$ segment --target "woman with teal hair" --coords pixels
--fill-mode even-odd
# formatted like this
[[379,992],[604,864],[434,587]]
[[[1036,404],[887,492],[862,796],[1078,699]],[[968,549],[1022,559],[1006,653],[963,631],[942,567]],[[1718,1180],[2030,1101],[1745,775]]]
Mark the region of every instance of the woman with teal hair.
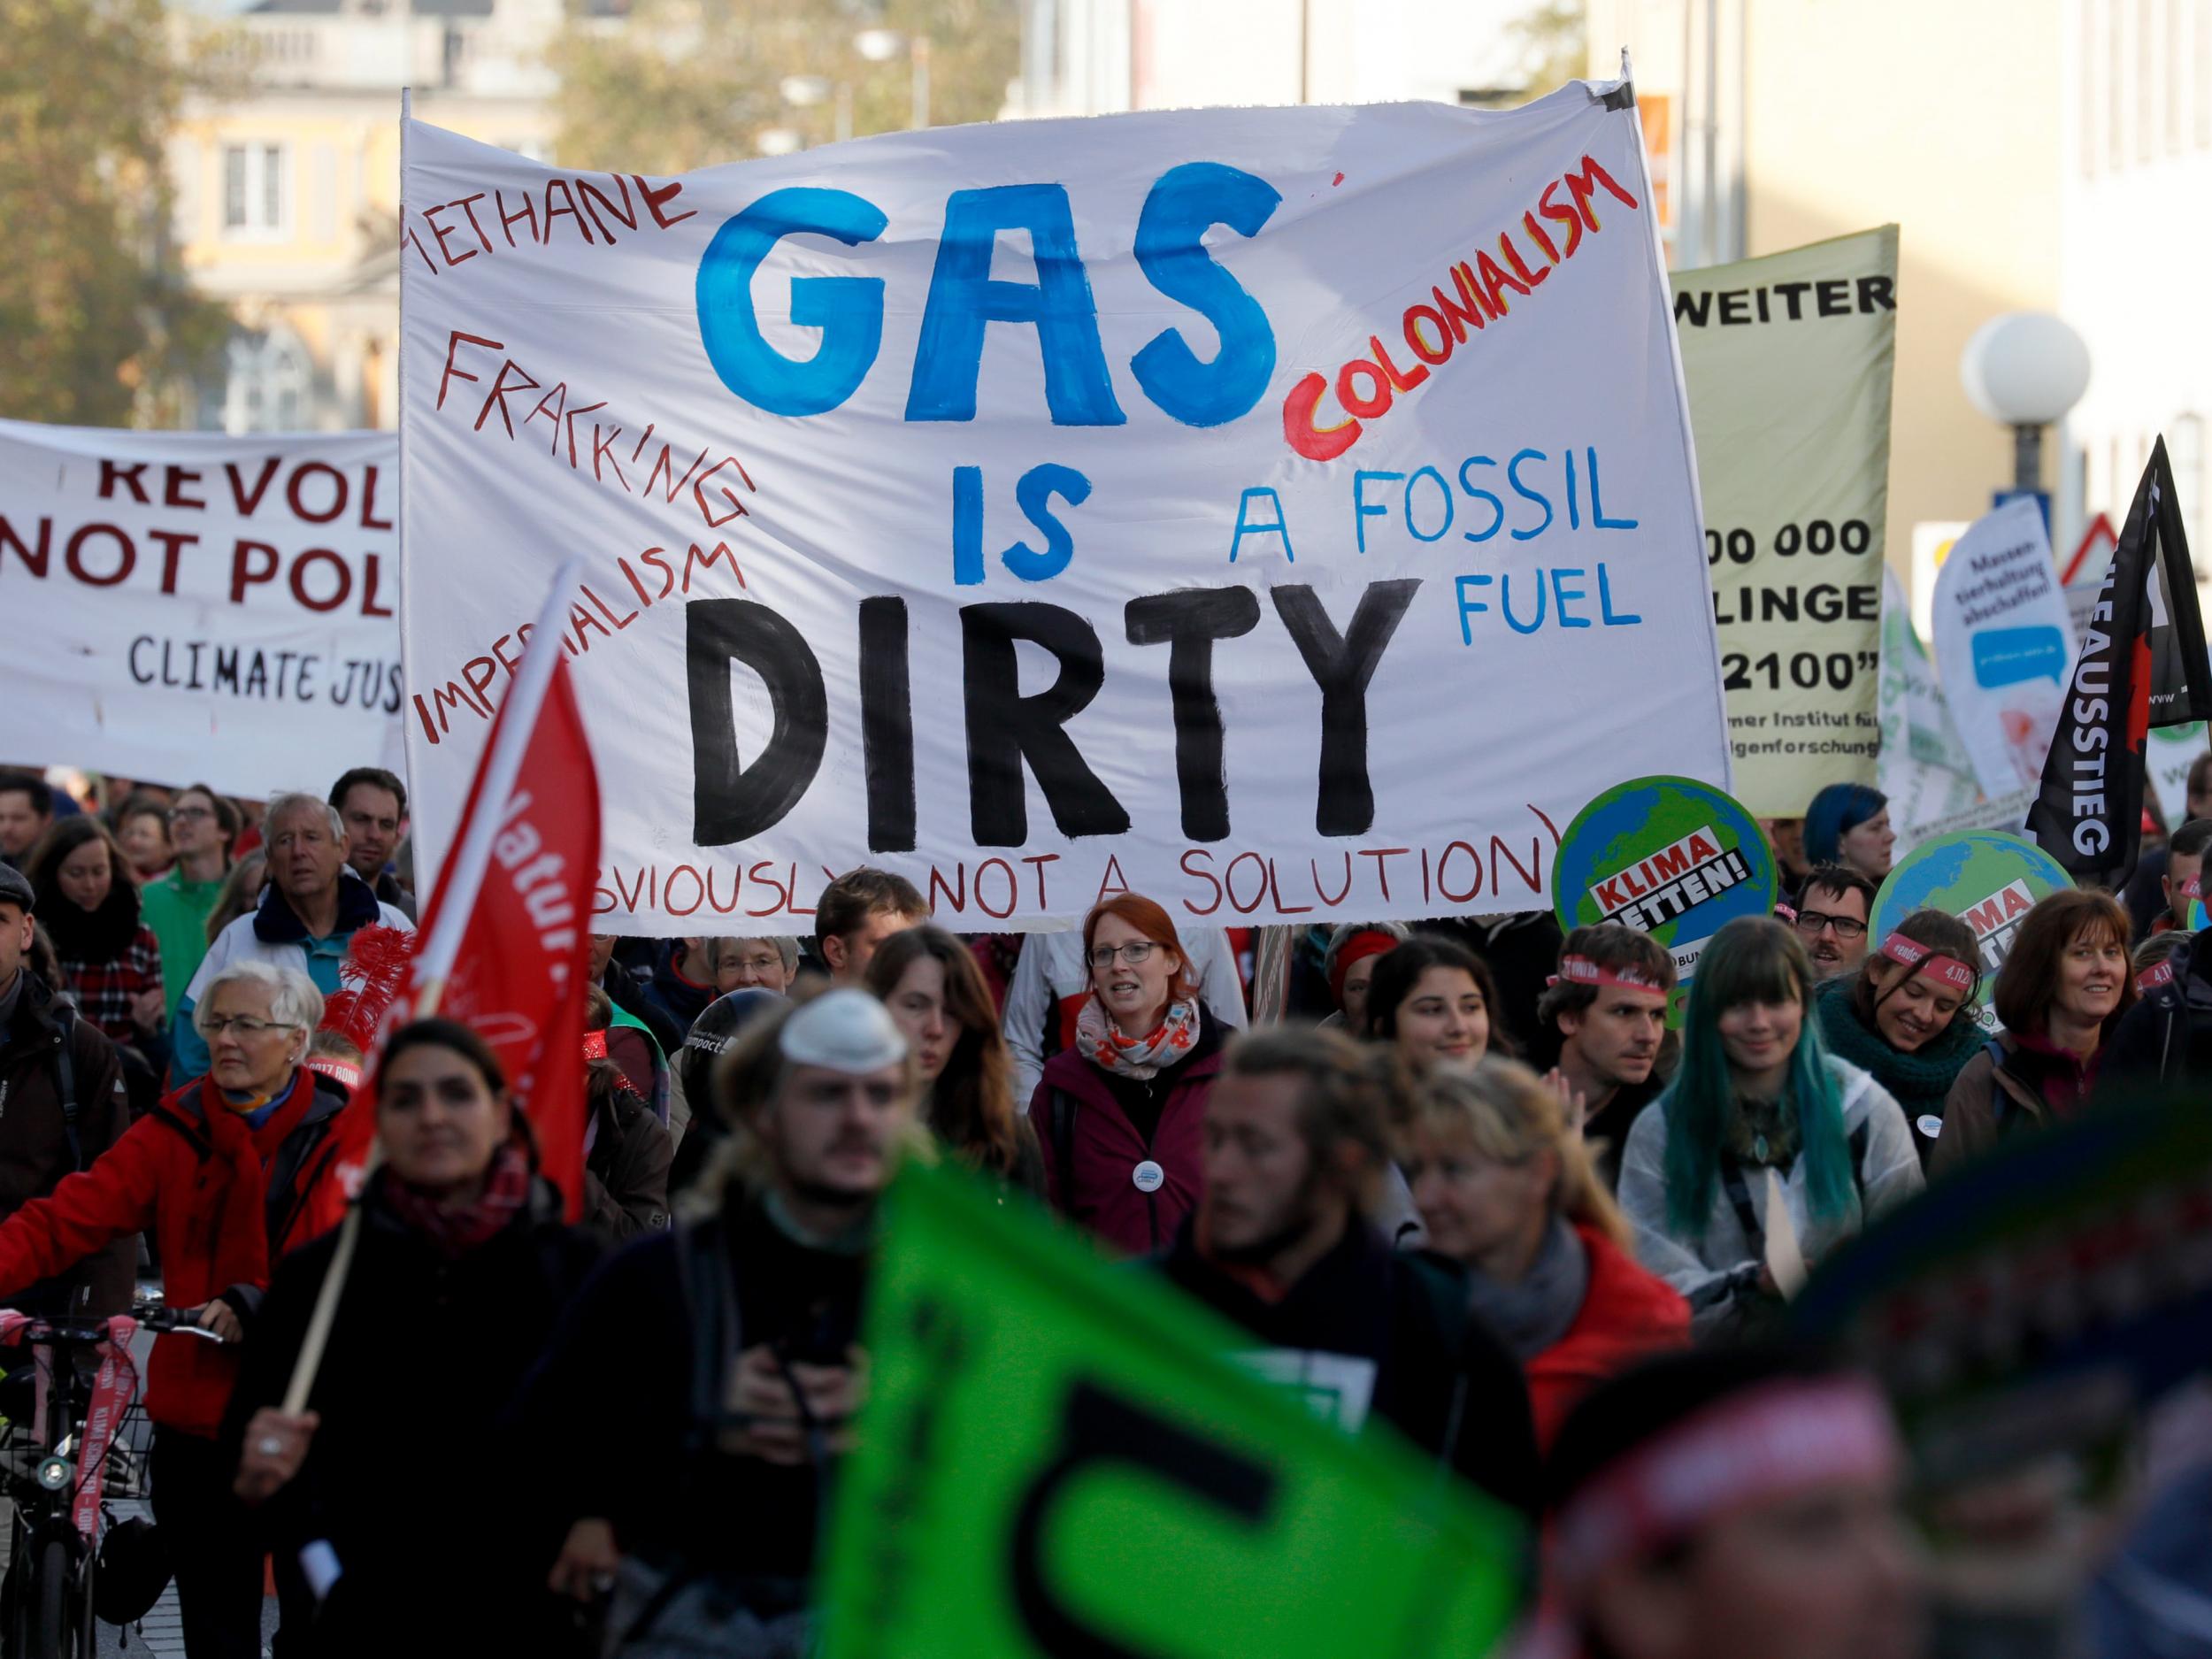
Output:
[[1731,1329],[1794,1287],[1805,1267],[1923,1187],[1921,1165],[1899,1103],[1866,1072],[1824,1052],[1812,1018],[1814,977],[1803,948],[1786,926],[1763,917],[1731,921],[1706,944],[1697,964],[1685,1020],[1682,1063],[1670,1087],[1627,1135],[1617,1196],[1635,1231],[1638,1259],[1688,1300],[1699,1338]]
[[1857,872],[1878,887],[1890,872],[1896,835],[1889,819],[1887,797],[1880,791],[1862,783],[1838,783],[1826,786],[1816,794],[1803,819],[1802,849],[1809,868],[1838,862]]

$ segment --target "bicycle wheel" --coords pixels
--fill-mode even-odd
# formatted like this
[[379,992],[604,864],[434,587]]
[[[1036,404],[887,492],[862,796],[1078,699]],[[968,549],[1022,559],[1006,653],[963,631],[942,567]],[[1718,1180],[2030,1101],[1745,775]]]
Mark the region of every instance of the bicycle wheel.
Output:
[[78,1633],[68,1617],[70,1601],[70,1553],[64,1539],[50,1535],[36,1547],[32,1571],[25,1586],[22,1607],[27,1655],[55,1655],[57,1659],[78,1659]]

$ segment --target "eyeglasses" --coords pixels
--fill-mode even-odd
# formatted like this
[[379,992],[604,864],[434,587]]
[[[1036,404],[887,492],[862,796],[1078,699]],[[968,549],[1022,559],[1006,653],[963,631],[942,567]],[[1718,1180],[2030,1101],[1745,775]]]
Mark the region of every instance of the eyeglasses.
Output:
[[1157,948],[1153,941],[1139,941],[1126,943],[1119,947],[1105,946],[1094,948],[1088,952],[1088,961],[1093,967],[1101,968],[1111,966],[1118,956],[1121,961],[1132,966],[1146,962]]
[[213,1018],[205,1021],[202,1030],[209,1038],[218,1037],[234,1029],[241,1038],[250,1039],[272,1031],[297,1029],[290,1025],[242,1015]]
[[1832,928],[1839,939],[1845,941],[1855,940],[1866,935],[1867,923],[1852,918],[1808,910],[1799,910],[1793,924],[1799,933],[1815,937],[1825,928]]

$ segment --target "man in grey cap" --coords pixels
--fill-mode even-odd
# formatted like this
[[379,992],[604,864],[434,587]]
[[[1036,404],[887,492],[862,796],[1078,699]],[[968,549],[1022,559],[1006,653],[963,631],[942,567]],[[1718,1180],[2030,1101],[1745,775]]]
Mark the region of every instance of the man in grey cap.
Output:
[[[34,935],[35,889],[12,866],[0,865],[0,1220],[32,1200],[48,1196],[64,1178],[87,1166],[121,1137],[130,1120],[119,1060],[112,1043],[28,965]],[[134,1238],[113,1243],[60,1277],[11,1300],[22,1311],[54,1316],[103,1316],[127,1310],[132,1296],[136,1256]]]
[[[580,1296],[523,1403],[523,1425],[541,1444],[566,1446],[558,1490],[545,1495],[569,1529],[549,1577],[554,1589],[588,1601],[613,1587],[609,1625],[630,1641],[677,1643],[710,1632],[709,1652],[766,1659],[803,1652],[820,1495],[866,1393],[866,1358],[856,1345],[861,1306],[875,1242],[879,1201],[915,1130],[918,1086],[905,1039],[881,1003],[865,991],[841,987],[750,1024],[716,1065],[714,1098],[731,1135],[697,1190],[716,1210],[628,1249],[608,1263]],[[606,1356],[624,1355],[622,1432],[580,1439],[563,1429],[603,1410]]]

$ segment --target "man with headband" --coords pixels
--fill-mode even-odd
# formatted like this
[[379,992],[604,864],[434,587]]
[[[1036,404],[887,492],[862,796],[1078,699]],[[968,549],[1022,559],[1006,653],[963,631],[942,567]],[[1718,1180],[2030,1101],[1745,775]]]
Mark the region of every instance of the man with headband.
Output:
[[1539,1016],[1544,1031],[1557,1037],[1556,1067],[1571,1094],[1582,1098],[1586,1137],[1606,1143],[1598,1150],[1597,1170],[1609,1189],[1617,1184],[1620,1150],[1637,1116],[1662,1092],[1664,1079],[1656,1074],[1665,1033],[1665,1010],[1677,980],[1671,955],[1648,934],[1616,923],[1578,927],[1567,936],[1557,974],[1539,1002]]
[[[913,1132],[918,1087],[907,1042],[886,1010],[867,992],[842,987],[759,1020],[720,1059],[714,1095],[731,1136],[698,1191],[717,1208],[612,1257],[580,1294],[521,1405],[525,1443],[569,1448],[547,1506],[568,1532],[549,1574],[554,1589],[588,1602],[611,1593],[610,1625],[631,1642],[674,1647],[712,1633],[711,1652],[778,1654],[803,1652],[821,1499],[866,1393],[866,1359],[856,1345],[862,1300],[875,1246],[879,1202]],[[619,1426],[603,1424],[610,1400],[620,1401]]]
[[1584,1399],[1564,1425],[1548,1465],[1544,1617],[1523,1658],[1564,1659],[1903,1659],[1922,1650],[1924,1601],[1916,1553],[1898,1507],[1904,1458],[1887,1406],[1870,1381],[1815,1370],[1784,1356],[1748,1348],[1671,1355],[1608,1381]]

